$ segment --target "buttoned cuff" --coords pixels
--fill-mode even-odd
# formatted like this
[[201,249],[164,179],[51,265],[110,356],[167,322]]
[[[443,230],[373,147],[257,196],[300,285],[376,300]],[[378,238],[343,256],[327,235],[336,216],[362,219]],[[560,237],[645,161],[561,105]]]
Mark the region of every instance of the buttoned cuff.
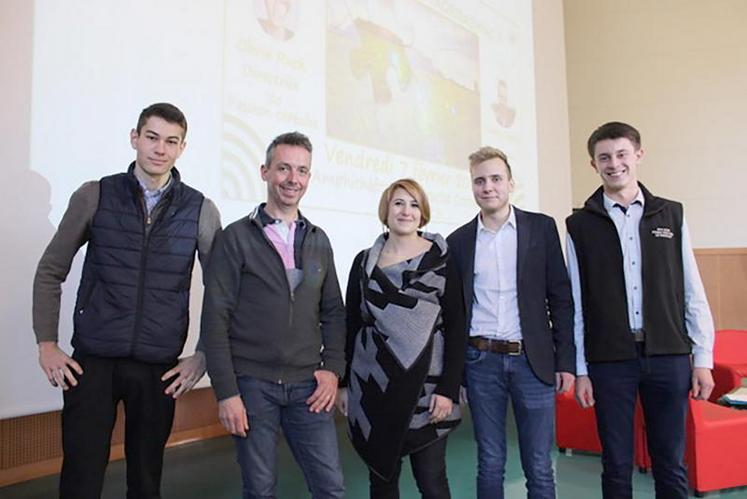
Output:
[[713,369],[713,355],[709,352],[701,352],[695,351],[693,354],[693,367],[698,368],[702,368]]

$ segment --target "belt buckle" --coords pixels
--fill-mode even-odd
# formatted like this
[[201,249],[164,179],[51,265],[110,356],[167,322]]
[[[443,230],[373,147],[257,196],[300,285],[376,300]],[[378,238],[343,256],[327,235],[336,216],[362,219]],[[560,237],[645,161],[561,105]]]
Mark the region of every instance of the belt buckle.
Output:
[[[510,342],[510,341],[506,344],[509,346],[509,350],[508,355],[511,356],[518,356],[522,354],[523,346],[521,342]],[[518,346],[518,351],[514,352],[510,351],[510,347],[515,344],[519,345]]]

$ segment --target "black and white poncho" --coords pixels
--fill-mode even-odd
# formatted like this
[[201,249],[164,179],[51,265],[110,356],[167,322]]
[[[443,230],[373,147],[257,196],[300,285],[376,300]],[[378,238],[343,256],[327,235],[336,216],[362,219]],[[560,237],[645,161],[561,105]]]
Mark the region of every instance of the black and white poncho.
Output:
[[421,235],[433,242],[432,247],[419,257],[384,268],[377,267],[377,262],[387,236],[381,235],[371,248],[360,253],[355,259],[349,278],[347,298],[348,336],[346,351],[349,363],[348,384],[348,431],[354,447],[373,472],[387,479],[393,474],[397,460],[402,456],[421,449],[443,437],[459,423],[461,415],[457,402],[449,417],[437,423],[429,423],[429,402],[434,392],[457,401],[464,358],[465,332],[461,302],[461,289],[456,286],[456,279],[447,278],[451,273],[447,263],[447,244],[440,235],[425,233]]

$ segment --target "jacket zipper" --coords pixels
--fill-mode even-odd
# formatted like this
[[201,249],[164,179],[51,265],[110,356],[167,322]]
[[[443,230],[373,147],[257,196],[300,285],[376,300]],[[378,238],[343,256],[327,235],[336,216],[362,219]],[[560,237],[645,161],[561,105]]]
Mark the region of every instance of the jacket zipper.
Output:
[[157,204],[148,214],[144,198],[141,192],[138,192],[140,201],[140,206],[143,216],[143,242],[141,248],[141,256],[138,276],[135,321],[130,350],[130,354],[134,355],[136,346],[141,332],[143,316],[144,290],[145,270],[150,239],[153,228],[154,221],[151,215],[158,207],[161,211],[160,215],[156,221],[163,218],[166,208],[158,206],[166,202],[166,197],[168,193],[164,194]]
[[[289,331],[293,323],[292,316],[293,318],[294,300],[294,292],[291,288],[286,272],[284,264],[280,255],[270,239],[267,236],[260,222],[255,222],[259,228],[265,241],[271,250],[279,264],[284,274],[284,281],[288,291],[289,301],[289,306],[288,325]],[[282,375],[276,381],[278,385],[283,383]],[[285,362],[286,358],[283,358],[283,362]]]

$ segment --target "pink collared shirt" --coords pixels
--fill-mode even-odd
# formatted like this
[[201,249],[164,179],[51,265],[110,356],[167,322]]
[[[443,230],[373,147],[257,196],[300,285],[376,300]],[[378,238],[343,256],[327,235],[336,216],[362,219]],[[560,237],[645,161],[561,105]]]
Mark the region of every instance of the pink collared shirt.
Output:
[[285,269],[295,269],[295,252],[294,247],[296,227],[297,222],[295,221],[288,225],[280,221],[265,225],[263,229],[266,235],[273,245],[282,259]]

